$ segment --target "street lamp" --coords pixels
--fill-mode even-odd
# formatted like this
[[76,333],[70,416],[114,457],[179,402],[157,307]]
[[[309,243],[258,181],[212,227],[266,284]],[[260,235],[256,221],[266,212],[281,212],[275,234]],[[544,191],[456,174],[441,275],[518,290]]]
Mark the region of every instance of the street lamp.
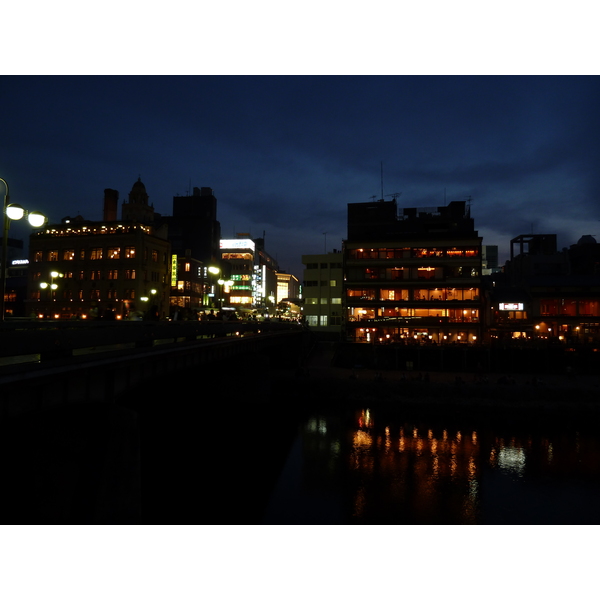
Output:
[[218,279],[218,283],[220,287],[219,302],[219,307],[221,310],[223,303],[223,286],[225,286],[227,290],[226,294],[227,292],[228,294],[228,288],[233,285],[233,281],[229,280]]
[[7,269],[8,237],[11,220],[21,220],[24,216],[32,227],[40,227],[44,225],[47,219],[44,215],[36,211],[27,211],[17,204],[9,204],[9,188],[8,183],[0,177],[0,181],[5,185],[6,191],[3,204],[3,229],[1,261],[0,280],[0,321],[5,321],[5,300]]
[[51,281],[49,285],[47,282],[40,282],[40,286],[43,290],[50,288],[51,292],[51,298],[54,302],[56,299],[54,293],[58,287],[58,283],[57,285],[54,280],[60,277],[64,277],[64,274],[60,273],[56,271],[52,271],[50,273]]

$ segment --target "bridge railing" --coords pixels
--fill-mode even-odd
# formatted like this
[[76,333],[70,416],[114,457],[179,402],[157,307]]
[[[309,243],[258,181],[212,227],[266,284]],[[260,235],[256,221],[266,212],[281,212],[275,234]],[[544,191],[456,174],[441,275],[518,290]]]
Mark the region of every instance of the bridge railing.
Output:
[[238,321],[152,321],[49,321],[36,322],[5,322],[0,328],[0,364],[11,362],[19,362],[18,357],[40,356],[35,360],[74,356],[72,355],[116,347],[127,348],[143,348],[161,344],[236,336],[241,337],[281,331],[297,331],[303,328],[298,323],[282,321],[268,321],[247,323]]

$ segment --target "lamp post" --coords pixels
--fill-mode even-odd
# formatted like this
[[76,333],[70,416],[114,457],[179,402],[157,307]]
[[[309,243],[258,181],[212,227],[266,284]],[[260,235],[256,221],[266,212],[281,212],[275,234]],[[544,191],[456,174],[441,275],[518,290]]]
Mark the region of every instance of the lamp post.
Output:
[[[221,272],[221,268],[214,266],[209,266],[208,268],[208,272],[216,278]],[[209,280],[209,286],[210,284],[209,290],[213,290],[214,288],[214,284],[210,283],[210,277]],[[209,305],[214,305],[214,300],[213,302],[207,301]],[[213,297],[214,295],[213,291],[209,291],[209,297],[212,293]]]
[[25,216],[32,227],[40,227],[44,225],[46,221],[46,217],[40,213],[35,211],[27,211],[17,204],[9,204],[9,188],[8,183],[0,177],[0,181],[5,185],[6,191],[4,196],[2,216],[3,216],[3,229],[1,261],[0,284],[0,321],[5,321],[5,300],[7,271],[8,237],[11,220],[20,220]]
[[151,304],[148,308],[148,302],[152,297],[153,303],[157,293],[157,289],[150,289],[150,296],[146,295],[140,297],[140,299],[144,304],[144,312],[145,318],[150,320],[154,320],[158,318],[158,308],[155,304]]
[[51,271],[50,276],[51,280],[49,285],[47,282],[41,282],[39,286],[43,289],[48,289],[49,287],[51,291],[50,296],[50,301],[56,301],[55,292],[58,288],[58,284],[54,280],[60,277],[64,277],[64,274],[60,273],[56,271]]
[[228,293],[230,288],[232,284],[233,286],[233,281],[229,280],[218,279],[218,283],[220,287],[219,300],[219,309],[222,309],[223,303],[223,287],[224,285],[226,289],[226,293]]

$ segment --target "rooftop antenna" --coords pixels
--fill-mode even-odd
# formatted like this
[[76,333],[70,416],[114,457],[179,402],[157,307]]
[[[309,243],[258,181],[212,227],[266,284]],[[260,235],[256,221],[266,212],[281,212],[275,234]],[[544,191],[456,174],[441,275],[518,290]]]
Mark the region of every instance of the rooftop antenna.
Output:
[[375,195],[368,197],[372,200],[376,199],[377,196]]
[[398,197],[400,197],[402,192],[398,193],[395,193],[386,195],[386,197],[391,197],[394,199],[392,200],[397,200]]
[[467,212],[469,217],[470,217],[470,213],[472,198],[471,196],[467,196],[466,199],[468,210]]

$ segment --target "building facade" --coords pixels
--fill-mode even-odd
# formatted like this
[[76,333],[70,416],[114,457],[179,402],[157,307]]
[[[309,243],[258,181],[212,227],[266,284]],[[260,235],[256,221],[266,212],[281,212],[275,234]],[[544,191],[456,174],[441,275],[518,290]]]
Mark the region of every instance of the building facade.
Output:
[[284,317],[298,319],[302,317],[300,302],[300,283],[294,275],[282,272],[276,272],[277,282],[277,293],[276,297],[277,309],[277,314]]
[[490,307],[489,337],[491,341],[537,341],[542,340],[569,343],[587,343],[600,341],[600,247],[592,236],[582,236],[579,241],[568,249],[558,250],[556,234],[532,234],[518,236],[512,239],[510,258],[503,273],[495,276],[489,289]]
[[171,276],[170,309],[171,317],[183,318],[191,318],[211,306],[208,295],[209,291],[207,284],[208,276],[202,262],[190,257],[178,257],[177,254],[171,254]]
[[303,283],[304,319],[306,324],[316,332],[326,334],[339,336],[341,332],[344,312],[343,285],[344,274],[343,269],[343,257],[341,252],[334,251],[334,253],[303,255],[302,262],[305,267]]
[[166,226],[157,223],[152,207],[148,205],[144,184],[138,179],[130,194],[130,203],[123,203],[121,220],[116,220],[116,204],[119,194],[114,190],[105,190],[104,220],[100,222],[86,221],[81,217],[63,219],[62,224],[48,225],[30,236],[27,315],[48,318],[163,318],[168,316],[171,255]]
[[219,242],[221,238],[221,228],[217,216],[217,200],[211,187],[194,187],[192,195],[182,196],[174,196],[173,201],[173,215],[164,219],[170,228],[168,234],[173,253],[180,257],[188,256],[201,262],[206,266],[218,266],[220,253],[219,248]]
[[225,280],[232,282],[223,284],[224,295],[231,306],[242,312],[253,312],[267,317],[276,315],[277,273],[277,262],[264,250],[264,239],[251,239],[240,233],[239,237],[220,240],[222,270],[228,274]]
[[432,208],[405,208],[400,214],[395,201],[382,201],[348,204],[348,237],[344,244],[344,300],[345,310],[344,333],[347,341],[374,343],[480,343],[482,338],[481,320],[483,308],[481,284],[481,243],[466,201],[451,202],[448,206]]

